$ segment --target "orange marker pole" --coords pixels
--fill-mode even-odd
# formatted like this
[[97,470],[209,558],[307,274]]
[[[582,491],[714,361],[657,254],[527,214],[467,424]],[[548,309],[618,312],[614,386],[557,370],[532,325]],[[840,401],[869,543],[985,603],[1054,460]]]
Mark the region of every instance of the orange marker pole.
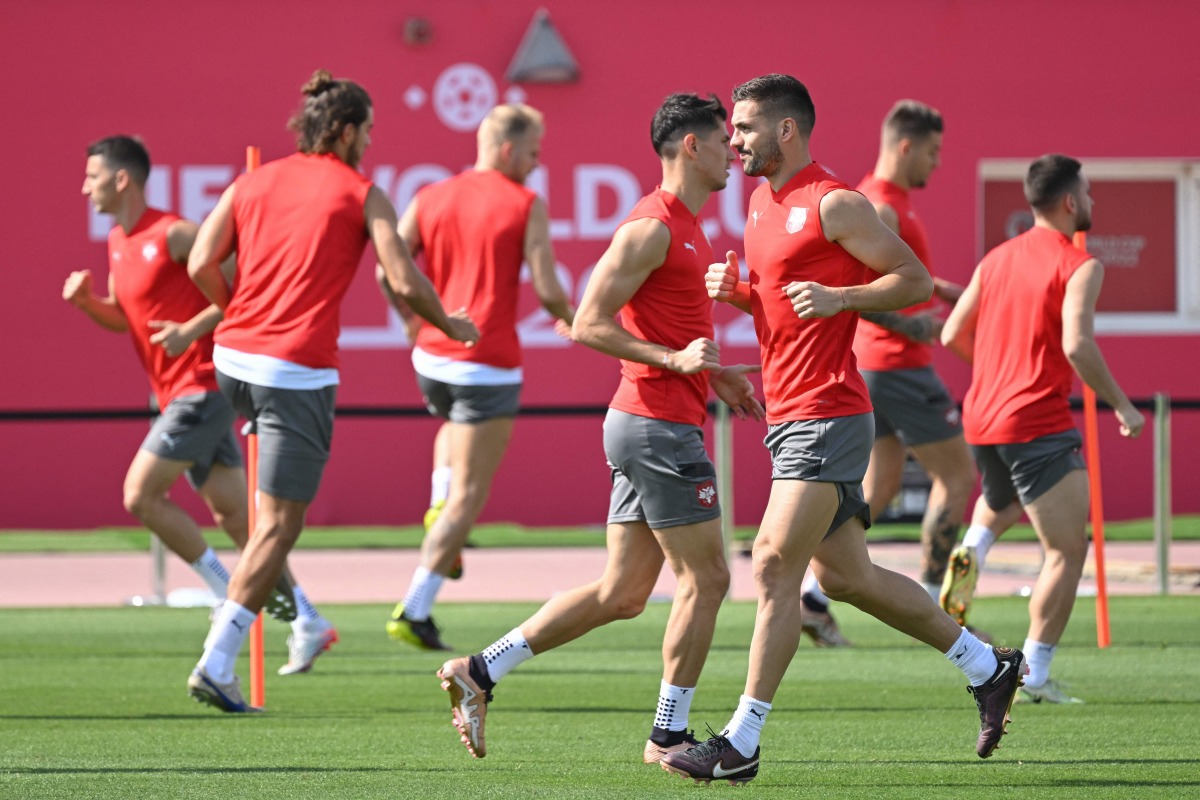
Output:
[[[1096,610],[1097,642],[1099,648],[1108,648],[1111,643],[1105,560],[1104,522],[1098,435],[1097,403],[1095,392],[1085,383],[1083,387],[1085,453],[1089,484],[1090,500],[1090,512],[1093,536],[1093,547],[1097,586]],[[1086,249],[1086,233],[1076,232],[1074,236],[1074,245],[1081,249]]]
[[[249,673],[250,705],[261,708],[265,706],[265,668],[263,626],[263,619],[261,611],[252,625],[249,636],[250,646],[250,669]],[[258,442],[255,430],[253,426],[247,436],[248,527],[250,536],[254,536],[257,514],[257,486]],[[261,165],[261,153],[257,146],[248,146],[246,150],[246,168],[249,173]]]

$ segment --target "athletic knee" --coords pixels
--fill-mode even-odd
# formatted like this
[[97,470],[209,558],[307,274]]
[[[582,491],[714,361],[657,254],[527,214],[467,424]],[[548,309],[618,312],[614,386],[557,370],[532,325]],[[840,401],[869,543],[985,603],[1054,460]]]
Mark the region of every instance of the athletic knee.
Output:
[[850,602],[857,594],[857,584],[841,572],[825,569],[818,576],[818,583],[823,593],[831,599],[840,602]]
[[124,508],[131,514],[139,519],[144,519],[146,515],[150,513],[157,499],[140,484],[128,484],[124,487],[123,498]]
[[644,611],[648,598],[648,594],[632,592],[626,589],[616,588],[602,590],[598,599],[600,608],[607,621],[627,620],[637,617]]
[[677,575],[676,601],[692,602],[715,598],[718,603],[727,594],[730,584],[730,573],[725,560],[721,559],[705,565],[699,569],[692,569]]

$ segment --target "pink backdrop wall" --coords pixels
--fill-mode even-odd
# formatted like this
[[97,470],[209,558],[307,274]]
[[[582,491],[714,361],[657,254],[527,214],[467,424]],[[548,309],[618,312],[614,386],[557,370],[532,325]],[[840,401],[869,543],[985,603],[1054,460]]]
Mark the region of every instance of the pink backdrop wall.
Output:
[[[284,125],[311,70],[320,66],[366,85],[376,103],[377,127],[363,167],[401,206],[420,183],[457,171],[474,160],[471,120],[472,105],[505,100],[514,88],[548,117],[539,187],[548,198],[559,260],[577,293],[627,205],[657,182],[658,167],[646,135],[651,114],[670,91],[711,91],[726,100],[732,85],[767,71],[792,72],[809,86],[818,110],[813,156],[854,183],[873,166],[881,117],[898,97],[915,97],[938,107],[948,119],[942,169],[915,199],[931,235],[934,270],[965,283],[978,254],[978,162],[990,158],[1031,158],[1054,149],[1083,157],[1196,157],[1200,113],[1192,99],[1200,77],[1192,52],[1200,7],[1161,3],[1151,18],[1135,3],[935,2],[732,6],[726,3],[549,3],[552,18],[581,66],[578,84],[512,86],[503,75],[540,2],[447,0],[434,4],[364,1],[333,8],[326,3],[212,1],[193,7],[116,0],[101,4],[69,1],[7,7],[0,30],[10,144],[1,156],[5,180],[2,262],[8,290],[0,297],[4,394],[0,409],[138,407],[148,387],[126,339],[102,331],[59,298],[62,281],[72,268],[106,274],[104,236],[79,194],[87,142],[119,131],[144,137],[158,168],[150,193],[158,203],[197,218],[204,215],[244,160],[245,145],[260,144],[265,160],[287,154],[294,144]],[[145,429],[142,421],[0,423],[0,527],[88,527],[129,522],[120,504],[121,476]],[[432,420],[342,419],[337,424],[333,457],[310,518],[313,523],[414,523],[426,505]],[[600,441],[600,418],[522,418],[485,517],[537,524],[601,522],[606,508],[607,478]],[[417,405],[407,348],[392,333],[368,270],[363,269],[345,305],[344,320],[357,347],[345,350],[340,405]],[[552,339],[527,292],[527,405],[603,405],[616,384],[616,362]],[[1200,398],[1195,335],[1102,337],[1101,343],[1117,376],[1135,397],[1163,390],[1181,398]],[[1106,507],[1113,519],[1151,513],[1151,442],[1121,442],[1107,414],[1101,428]],[[757,520],[770,478],[759,424],[736,426],[736,511],[740,523]],[[716,250],[737,249],[749,180],[737,180],[706,209]],[[1176,510],[1200,512],[1200,493],[1189,491],[1200,414],[1176,414]],[[722,325],[725,361],[757,359],[745,325]],[[419,48],[404,43],[404,22],[418,12],[432,23],[433,41]],[[941,352],[937,364],[959,398],[970,379],[966,368]],[[189,491],[175,493],[195,510]]]

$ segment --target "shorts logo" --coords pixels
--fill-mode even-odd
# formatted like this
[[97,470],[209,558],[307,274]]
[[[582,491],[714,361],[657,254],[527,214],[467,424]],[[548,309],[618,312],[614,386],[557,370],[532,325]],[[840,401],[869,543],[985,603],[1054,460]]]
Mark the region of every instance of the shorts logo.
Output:
[[956,408],[950,408],[945,415],[945,421],[949,426],[954,427],[960,423],[960,411]]
[[789,234],[793,234],[802,230],[806,222],[807,216],[807,208],[797,207],[793,207],[789,212],[785,227]]
[[697,486],[697,498],[700,504],[707,509],[715,506],[717,494],[712,480],[708,480]]

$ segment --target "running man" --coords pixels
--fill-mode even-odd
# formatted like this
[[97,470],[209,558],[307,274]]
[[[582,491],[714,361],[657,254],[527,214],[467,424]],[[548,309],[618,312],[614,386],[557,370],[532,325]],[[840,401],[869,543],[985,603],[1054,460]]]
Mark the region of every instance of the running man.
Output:
[[[447,308],[464,308],[481,329],[479,346],[469,347],[428,324],[419,328],[411,355],[419,386],[430,413],[444,420],[435,440],[432,503],[424,518],[426,529],[420,561],[404,597],[385,626],[390,637],[427,650],[449,650],[431,614],[444,579],[462,576],[461,555],[471,529],[485,505],[496,472],[511,439],[523,378],[516,322],[522,262],[529,263],[532,285],[543,307],[563,325],[570,325],[574,313],[557,275],[546,205],[524,182],[538,165],[544,127],[541,113],[527,105],[510,104],[493,107],[477,129],[477,160],[473,169],[420,190],[402,215],[398,231],[413,256],[423,254],[427,273]],[[407,321],[413,317],[404,300],[397,298],[381,272],[377,272],[384,294]]]
[[[216,331],[214,353],[218,384],[236,410],[256,425],[259,446],[257,527],[230,581],[228,597],[215,616],[201,659],[187,680],[192,697],[228,712],[256,711],[243,698],[233,667],[248,631],[303,528],[305,513],[316,493],[330,452],[338,371],[339,308],[369,239],[395,290],[417,312],[459,340],[474,341],[479,334],[467,318],[447,316],[428,281],[416,269],[396,231],[396,214],[386,195],[356,170],[370,139],[374,119],[371,101],[363,87],[318,69],[302,90],[306,100],[289,127],[297,133],[298,152],[238,177],[200,228],[188,262],[188,272],[207,298],[226,313]],[[232,293],[218,266],[236,250],[237,279]],[[321,633],[332,642],[331,629]]]
[[[878,519],[900,489],[909,451],[930,477],[931,487],[921,529],[923,552],[921,584],[936,599],[939,595],[951,551],[957,539],[975,481],[973,462],[963,436],[958,406],[932,366],[932,344],[939,334],[942,320],[933,313],[936,298],[953,305],[964,287],[934,277],[934,299],[897,312],[862,312],[854,342],[854,352],[874,409],[875,437],[863,486],[873,519]],[[940,112],[916,100],[901,100],[894,105],[883,122],[880,150],[874,172],[863,179],[856,188],[871,201],[884,224],[900,236],[924,265],[929,266],[929,246],[924,226],[910,203],[911,190],[923,188],[939,163],[944,127]],[[805,581],[803,630],[819,647],[850,644],[841,635],[815,578],[811,574]]]
[[[870,202],[813,162],[808,149],[816,114],[807,89],[792,76],[773,74],[751,80],[733,90],[732,143],[747,175],[768,178],[751,195],[745,233],[745,254],[750,270],[748,287],[740,281],[736,254],[710,267],[706,280],[710,296],[752,313],[760,344],[773,484],[753,551],[754,573],[759,599],[745,691],[724,732],[689,750],[664,757],[663,769],[701,781],[720,779],[742,784],[758,775],[760,737],[776,691],[800,643],[801,584],[809,562],[829,597],[850,603],[896,629],[938,649],[967,676],[981,716],[977,754],[986,759],[998,746],[1024,666],[1020,651],[990,647],[956,624],[916,582],[871,563],[863,533],[870,520],[861,485],[873,440],[872,410],[866,386],[856,369],[851,344],[859,311],[889,311],[929,299],[933,282],[910,248],[881,222]],[[879,275],[867,282],[868,269]]]
[[619,228],[592,275],[573,325],[574,339],[621,360],[621,380],[604,425],[604,447],[613,479],[607,530],[608,559],[603,575],[593,582],[555,596],[533,616],[478,654],[447,661],[438,674],[450,696],[454,722],[469,752],[477,758],[486,755],[484,724],[492,689],[514,666],[611,622],[641,614],[665,561],[676,575],[678,587],[663,642],[664,670],[657,709],[642,759],[648,764],[697,743],[688,727],[690,707],[713,635],[716,616],[730,581],[721,536],[714,468],[705,450],[702,433],[709,387],[739,415],[761,419],[763,411],[742,366],[721,368],[713,335],[712,306],[702,280],[713,253],[697,216],[711,194],[725,187],[731,160],[725,110],[718,100],[689,93],[668,96],[653,118],[650,138],[662,165],[662,185],[640,201]]
[[[186,264],[198,229],[195,223],[147,205],[144,188],[150,172],[150,155],[141,141],[127,136],[112,136],[88,146],[83,193],[99,213],[112,215],[116,223],[109,234],[108,296],[96,297],[90,270],[72,272],[63,286],[63,297],[108,331],[128,332],[151,383],[159,413],[130,466],[124,482],[124,507],[162,540],[169,549],[189,564],[219,600],[225,598],[230,575],[203,537],[195,520],[169,497],[170,489],[183,474],[211,511],[213,518],[241,551],[247,543],[247,489],[240,448],[231,429],[237,414],[218,390],[212,360],[212,331],[221,318],[221,309],[211,305],[188,278]],[[292,624],[288,662],[278,672],[283,675],[307,671],[320,650],[311,629],[330,626],[288,575],[268,598],[267,609],[273,617]]]
[[1029,518],[1046,554],[1029,603],[1030,626],[1024,646],[1031,668],[1020,698],[1035,702],[1080,703],[1049,676],[1052,661],[1071,614],[1087,553],[1088,479],[1079,451],[1083,440],[1074,426],[1068,399],[1075,374],[1113,409],[1122,436],[1137,437],[1145,420],[1115,381],[1094,338],[1094,315],[1104,276],[1103,264],[1071,242],[1073,235],[1091,227],[1093,200],[1079,160],[1053,153],[1032,162],[1024,182],[1025,195],[1034,213],[1033,228],[991,250],[980,263],[940,334],[944,344],[974,366],[972,382],[964,403],[964,426],[982,478],[982,495],[963,546],[956,549],[947,585],[948,605],[965,620],[979,569],[992,542],[1020,517],[1022,508]]

